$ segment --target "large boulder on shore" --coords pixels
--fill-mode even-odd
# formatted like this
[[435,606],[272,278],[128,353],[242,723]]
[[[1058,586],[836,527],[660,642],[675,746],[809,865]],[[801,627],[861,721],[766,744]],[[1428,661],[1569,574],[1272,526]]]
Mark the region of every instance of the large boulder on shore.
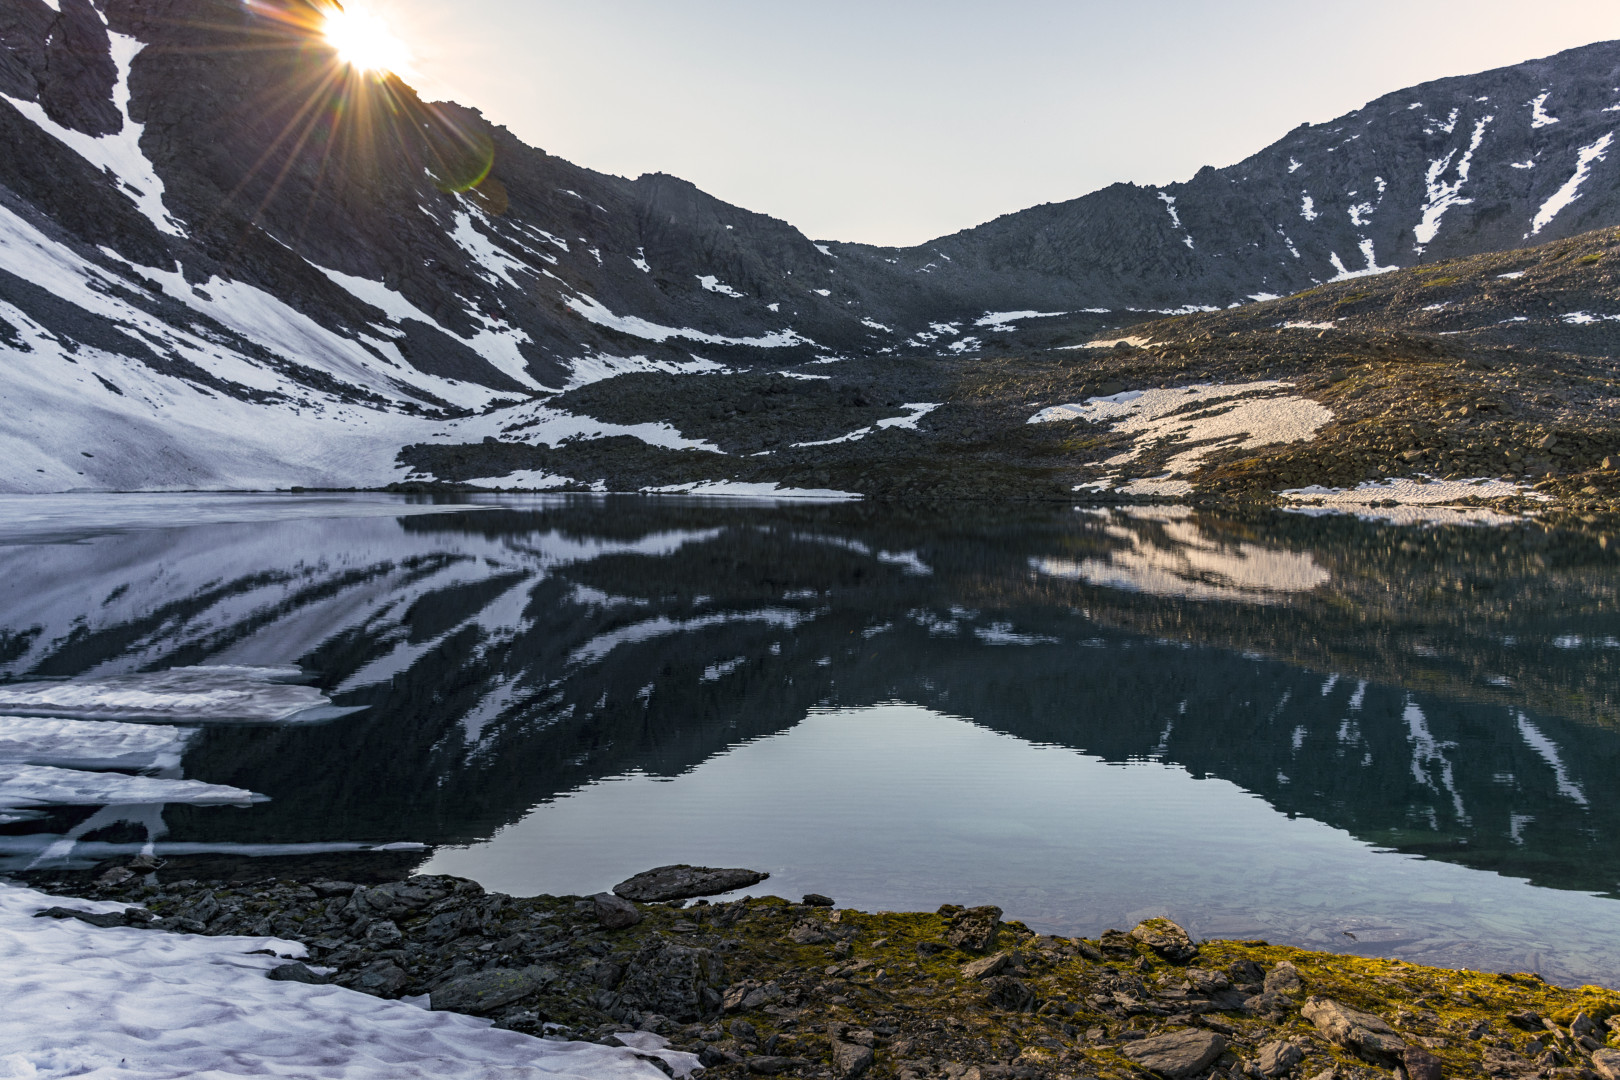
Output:
[[1351,1008],[1331,999],[1312,996],[1302,1009],[1303,1016],[1314,1023],[1320,1032],[1329,1042],[1356,1053],[1368,1061],[1383,1064],[1400,1064],[1409,1047],[1388,1023],[1378,1016]]
[[1227,1040],[1219,1034],[1205,1030],[1182,1030],[1128,1044],[1123,1051],[1125,1057],[1141,1067],[1174,1080],[1199,1074],[1220,1057],[1227,1047]]
[[754,885],[768,878],[770,874],[744,869],[725,869],[672,865],[644,872],[614,887],[613,893],[627,900],[644,903],[655,903],[717,895]]

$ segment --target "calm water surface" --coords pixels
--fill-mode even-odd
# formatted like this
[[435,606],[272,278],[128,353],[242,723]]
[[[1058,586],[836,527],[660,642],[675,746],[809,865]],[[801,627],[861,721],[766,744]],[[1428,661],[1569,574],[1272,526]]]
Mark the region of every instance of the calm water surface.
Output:
[[[196,666],[277,667],[353,712],[320,722],[241,722],[188,699],[168,702],[174,754],[144,763],[147,776],[196,785],[227,785],[266,797],[250,807],[120,801],[129,762],[91,762],[46,720],[0,721],[0,869],[82,866],[154,843],[167,855],[377,857],[358,848],[417,843],[387,857],[517,893],[597,891],[652,865],[678,861],[751,866],[774,875],[757,893],[823,892],[873,910],[994,902],[1039,930],[1091,934],[1163,913],[1205,936],[1244,936],[1419,961],[1620,984],[1620,561],[1600,537],[1537,528],[1414,528],[1285,514],[1221,517],[1170,509],[1100,511],[747,504],[599,497],[442,505],[379,497],[88,497],[0,501],[0,702],[45,679],[85,690],[108,678]],[[91,724],[111,724],[138,680],[109,695]],[[99,804],[77,780],[114,784]]]

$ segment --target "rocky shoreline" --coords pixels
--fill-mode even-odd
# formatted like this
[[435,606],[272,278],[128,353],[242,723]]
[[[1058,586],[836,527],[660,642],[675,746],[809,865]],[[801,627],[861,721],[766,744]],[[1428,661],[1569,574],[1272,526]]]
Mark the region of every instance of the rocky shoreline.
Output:
[[123,914],[88,914],[65,902],[40,916],[187,934],[267,936],[305,944],[309,957],[276,968],[271,979],[339,984],[360,992],[493,1019],[499,1027],[535,1035],[621,1045],[627,1031],[652,1032],[700,1058],[710,1079],[762,1075],[837,1080],[862,1076],[908,1080],[1055,1080],[1084,1077],[1253,1078],[1315,1080],[1436,1080],[1440,1077],[1620,1078],[1620,993],[1596,987],[1559,989],[1530,974],[1459,972],[1239,941],[1195,942],[1167,919],[1087,940],[1039,936],[993,907],[944,907],[933,913],[869,913],[838,909],[828,897],[746,899],[716,904],[691,895],[744,886],[746,870],[707,880],[690,868],[662,868],[596,897],[509,897],[457,878],[417,876],[367,883],[326,880],[178,880],[156,861],[144,857],[85,875],[28,875],[30,886],[57,895],[129,904]]

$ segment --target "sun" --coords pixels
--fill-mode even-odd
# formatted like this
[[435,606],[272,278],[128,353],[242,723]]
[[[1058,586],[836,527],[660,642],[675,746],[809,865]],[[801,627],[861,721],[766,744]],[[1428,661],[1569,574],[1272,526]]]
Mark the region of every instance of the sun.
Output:
[[392,31],[383,19],[357,3],[346,8],[333,6],[323,17],[322,34],[327,43],[337,51],[340,60],[358,71],[375,74],[403,74],[408,72],[411,60],[410,50]]

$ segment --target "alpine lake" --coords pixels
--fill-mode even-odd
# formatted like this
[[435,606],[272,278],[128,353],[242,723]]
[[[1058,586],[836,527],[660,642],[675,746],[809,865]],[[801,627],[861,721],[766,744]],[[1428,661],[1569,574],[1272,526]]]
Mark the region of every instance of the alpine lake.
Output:
[[[1620,982],[1620,555],[1603,537],[1523,521],[1496,525],[1413,525],[1262,510],[1227,515],[1181,508],[885,504],[596,496],[415,498],[375,495],[43,496],[0,500],[0,716],[0,839],[0,872],[85,867],[147,849],[186,868],[253,860],[269,868],[379,865],[466,876],[507,894],[592,894],[655,865],[689,863],[770,871],[750,895],[823,893],[865,911],[995,904],[1036,931],[1089,936],[1163,914],[1201,938],[1240,938],[1482,971],[1536,971],[1557,984]],[[232,686],[302,687],[324,707],[291,715],[239,715],[208,694],[174,691],[165,673],[200,667]],[[173,754],[85,759],[85,734],[128,732],[132,722]],[[245,806],[187,796],[222,786],[253,793]]]

